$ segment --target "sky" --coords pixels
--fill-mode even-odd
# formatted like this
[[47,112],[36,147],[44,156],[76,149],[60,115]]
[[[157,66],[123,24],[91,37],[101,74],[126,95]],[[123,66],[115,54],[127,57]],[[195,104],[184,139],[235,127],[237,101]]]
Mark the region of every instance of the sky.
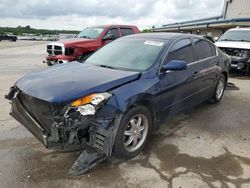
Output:
[[87,26],[91,26],[109,24],[131,24],[136,25],[141,29],[151,28],[152,26],[159,27],[165,24],[188,20],[197,19],[220,15],[222,14],[223,0],[118,0],[39,0],[0,0],[0,26],[16,27],[19,25],[24,26],[29,25],[33,28],[54,29],[81,30]]

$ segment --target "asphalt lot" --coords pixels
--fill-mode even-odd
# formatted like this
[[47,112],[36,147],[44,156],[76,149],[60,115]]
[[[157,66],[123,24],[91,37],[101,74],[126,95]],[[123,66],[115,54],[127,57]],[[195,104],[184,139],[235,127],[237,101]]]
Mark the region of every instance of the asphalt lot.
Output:
[[68,177],[67,172],[77,157],[79,153],[65,153],[49,150],[43,147],[28,131],[8,115],[10,107],[7,100],[3,98],[8,92],[11,85],[21,76],[31,71],[47,68],[42,62],[46,54],[45,43],[24,41],[17,42],[0,42],[0,160],[0,187],[115,187],[172,187],[176,188],[213,187],[250,187],[250,79],[235,76],[229,80],[237,86],[240,90],[226,90],[224,97],[220,104],[216,105],[209,103],[205,103],[185,114],[181,114],[163,125],[159,131],[153,135],[144,152],[134,159],[123,161],[113,158],[104,162],[80,177]]

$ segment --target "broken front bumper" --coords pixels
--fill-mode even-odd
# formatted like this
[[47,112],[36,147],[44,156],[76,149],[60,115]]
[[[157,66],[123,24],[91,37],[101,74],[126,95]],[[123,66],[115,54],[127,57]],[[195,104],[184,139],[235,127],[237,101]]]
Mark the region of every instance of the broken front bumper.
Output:
[[40,126],[32,117],[24,108],[21,104],[17,97],[12,100],[12,106],[10,114],[19,122],[27,128],[39,141],[43,143],[45,147],[48,147],[48,142],[47,140],[48,134],[45,129]]
[[[46,111],[47,107],[40,107],[41,105],[46,106],[45,104],[39,104],[40,102],[33,103],[31,102],[40,99],[34,99],[30,96],[21,96],[26,94],[23,94],[16,88],[6,97],[12,102],[12,106],[10,114],[19,122],[27,128],[45,147],[64,150],[84,149],[84,150],[72,167],[70,171],[70,175],[80,175],[96,165],[98,163],[104,160],[111,155],[114,142],[119,124],[120,124],[121,116],[115,116],[114,111],[108,111],[102,108],[99,113],[88,120],[88,122],[77,127],[67,127],[65,120],[56,121],[57,117],[50,118],[50,117]],[[77,136],[77,129],[83,129],[85,134],[81,133],[82,137]],[[50,120],[45,123],[44,117],[40,117],[45,114]],[[40,113],[39,115],[38,112],[33,113],[37,108]],[[52,122],[50,126],[48,126],[48,122]],[[109,105],[109,110],[112,109]],[[31,106],[27,105],[28,102]]]

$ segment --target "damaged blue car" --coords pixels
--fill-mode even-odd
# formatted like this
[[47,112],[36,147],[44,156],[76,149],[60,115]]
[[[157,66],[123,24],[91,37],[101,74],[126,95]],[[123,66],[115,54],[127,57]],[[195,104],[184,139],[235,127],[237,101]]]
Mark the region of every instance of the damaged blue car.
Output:
[[215,103],[221,101],[227,82],[230,59],[215,46],[201,36],[171,33],[150,33],[130,35],[116,40],[108,44],[89,57],[85,63],[76,63],[64,64],[28,74],[19,79],[11,88],[6,98],[10,100],[12,108],[10,114],[30,131],[45,147],[63,150],[82,150],[82,152],[70,170],[70,175],[80,175],[107,158],[113,153],[120,157],[127,158],[134,157],[142,151],[152,132],[158,129],[164,120],[180,112],[196,106],[204,101],[212,99]]

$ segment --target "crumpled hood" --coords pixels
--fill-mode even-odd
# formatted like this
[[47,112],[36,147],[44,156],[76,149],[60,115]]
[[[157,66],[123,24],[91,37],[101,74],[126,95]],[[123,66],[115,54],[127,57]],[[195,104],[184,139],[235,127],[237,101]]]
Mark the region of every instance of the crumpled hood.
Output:
[[218,47],[227,48],[245,49],[250,49],[250,42],[246,42],[230,41],[219,41],[214,44]]
[[17,81],[15,84],[21,91],[29,95],[49,102],[55,104],[65,104],[70,102],[76,99],[92,93],[99,92],[104,92],[109,90],[113,88],[134,80],[139,77],[140,73],[136,72],[128,71],[117,70],[95,66],[94,65],[77,63],[78,62],[73,62],[68,64],[63,64],[47,68],[48,69],[27,74]]

